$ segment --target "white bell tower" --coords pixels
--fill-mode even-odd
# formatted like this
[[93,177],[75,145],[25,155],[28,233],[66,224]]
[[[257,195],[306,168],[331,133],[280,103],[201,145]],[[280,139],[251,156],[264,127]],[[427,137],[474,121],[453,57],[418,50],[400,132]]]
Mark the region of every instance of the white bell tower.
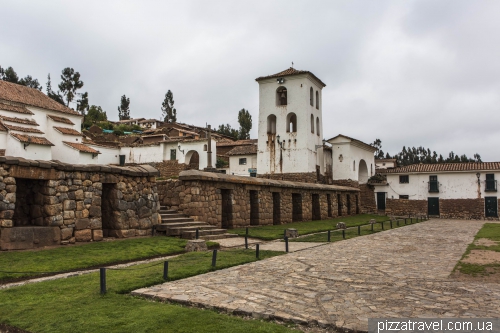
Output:
[[320,173],[324,175],[323,151],[322,104],[322,90],[326,85],[311,72],[291,68],[276,74],[257,78],[256,80],[259,84],[259,109],[257,173],[262,176],[276,174]]

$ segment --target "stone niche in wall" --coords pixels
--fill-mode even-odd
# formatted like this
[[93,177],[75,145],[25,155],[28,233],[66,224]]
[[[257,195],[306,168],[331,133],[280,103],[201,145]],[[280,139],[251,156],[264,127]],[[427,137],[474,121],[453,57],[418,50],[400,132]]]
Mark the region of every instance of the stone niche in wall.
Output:
[[99,241],[106,237],[131,237],[148,235],[153,225],[160,223],[159,208],[159,197],[157,191],[156,176],[160,173],[151,166],[120,167],[97,165],[74,165],[51,161],[35,161],[10,157],[0,157],[0,246],[1,250],[16,249],[24,249],[79,242]]

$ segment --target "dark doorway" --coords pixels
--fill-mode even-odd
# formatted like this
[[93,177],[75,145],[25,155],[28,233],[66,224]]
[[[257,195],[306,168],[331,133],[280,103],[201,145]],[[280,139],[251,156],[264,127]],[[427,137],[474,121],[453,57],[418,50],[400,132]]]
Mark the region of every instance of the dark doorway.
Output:
[[327,194],[327,205],[328,205],[327,209],[328,213],[327,212],[328,216],[328,217],[332,217],[332,205],[331,194]]
[[198,152],[194,151],[191,156],[190,160],[189,161],[189,169],[199,170],[199,156]]
[[337,200],[338,212],[338,216],[342,216],[342,205],[341,194],[337,194]]
[[272,193],[273,201],[273,225],[277,225],[281,224],[281,210],[280,193],[278,192],[274,192]]
[[485,197],[485,216],[488,217],[498,217],[498,212],[497,208],[498,202],[497,197]]
[[386,193],[384,192],[377,192],[377,209],[380,210],[384,210],[385,212],[386,206]]
[[347,194],[347,198],[346,202],[347,206],[347,215],[351,215],[351,199],[349,194]]
[[222,228],[232,228],[233,224],[233,220],[232,199],[232,191],[228,189],[221,189],[222,202],[221,219],[221,224]]
[[428,215],[431,216],[437,216],[440,214],[439,211],[439,198],[437,197],[429,197],[428,200]]
[[249,192],[250,200],[250,225],[259,225],[259,206],[258,191],[254,190],[250,190]]
[[4,212],[4,218],[8,219],[12,217],[13,226],[44,226],[43,217],[43,197],[42,193],[44,188],[48,186],[47,181],[36,180],[28,179],[16,178],[16,185],[7,185],[7,187],[11,186],[15,187],[15,191],[16,201],[13,215],[11,216],[6,215],[9,211]]
[[115,222],[115,215],[112,213],[115,211],[119,211],[117,205],[117,185],[112,183],[102,183],[101,209],[102,221],[102,225],[103,235],[107,238],[109,234],[109,230],[120,229],[120,226],[117,226]]
[[356,214],[359,214],[359,196],[356,195],[355,198],[355,204],[356,206],[355,205]]
[[321,220],[320,200],[319,195],[320,194],[313,194],[311,195],[312,201],[312,220]]
[[299,193],[292,193],[292,220],[293,222],[302,221],[302,195]]

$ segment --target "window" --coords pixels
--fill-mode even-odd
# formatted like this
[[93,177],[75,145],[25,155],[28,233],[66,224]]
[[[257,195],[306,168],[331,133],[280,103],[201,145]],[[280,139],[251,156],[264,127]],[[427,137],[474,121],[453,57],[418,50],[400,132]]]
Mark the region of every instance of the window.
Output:
[[439,184],[437,178],[437,176],[429,176],[429,192],[439,192]]
[[319,123],[319,117],[317,117],[316,120],[316,132],[317,136],[320,136],[320,133],[319,126],[320,128]]
[[399,195],[399,199],[409,199],[409,195]]
[[239,165],[246,165],[247,163],[247,158],[240,158],[239,161]]
[[207,151],[208,149],[208,148],[207,144],[204,144],[203,151]]
[[409,183],[409,176],[407,175],[400,175],[399,178],[399,183]]
[[311,124],[311,133],[315,134],[314,133],[314,117],[312,113],[310,118]]
[[494,192],[498,191],[497,190],[497,184],[495,179],[494,178],[494,174],[486,174],[485,191]]
[[276,93],[276,104],[279,106],[286,106],[287,104],[287,91],[286,87],[280,86],[282,87],[278,87]]
[[296,113],[289,113],[287,116],[287,123],[286,132],[296,132],[297,130],[297,118],[295,114]]
[[257,175],[257,173],[250,173],[250,177],[256,177]]
[[311,106],[315,105],[313,103],[313,89],[311,86],[310,91],[310,104]]
[[320,92],[316,91],[316,109],[319,109],[319,93]]
[[170,152],[170,160],[176,160],[176,149],[171,149]]
[[276,134],[276,116],[272,114],[267,117],[267,134]]

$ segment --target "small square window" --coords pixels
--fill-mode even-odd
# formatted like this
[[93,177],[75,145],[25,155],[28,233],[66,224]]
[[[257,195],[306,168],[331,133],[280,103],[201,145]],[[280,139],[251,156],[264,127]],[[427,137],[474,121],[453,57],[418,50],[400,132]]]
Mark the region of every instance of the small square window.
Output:
[[409,183],[409,176],[407,175],[402,175],[400,176],[399,177],[399,182],[402,183]]
[[409,199],[409,195],[399,195],[399,199]]
[[239,165],[246,165],[247,163],[247,158],[240,158],[239,161]]

